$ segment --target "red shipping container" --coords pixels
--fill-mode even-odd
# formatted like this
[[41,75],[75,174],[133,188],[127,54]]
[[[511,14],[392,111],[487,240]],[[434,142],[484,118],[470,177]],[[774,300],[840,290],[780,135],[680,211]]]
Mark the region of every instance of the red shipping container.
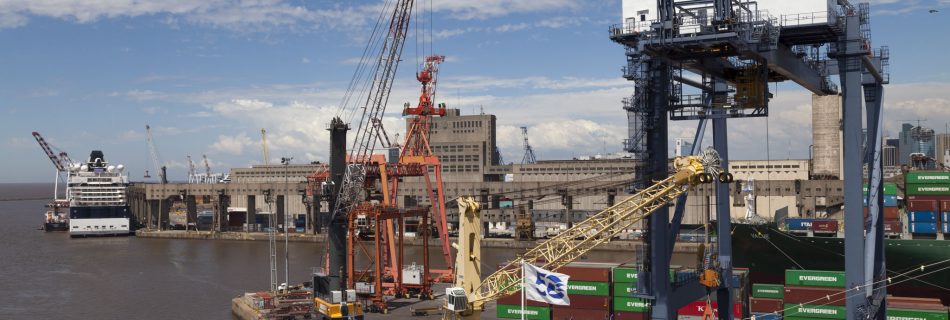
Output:
[[817,305],[824,305],[845,306],[845,299],[844,288],[834,287],[795,286],[786,285],[784,295],[784,303],[805,303]]
[[[521,304],[521,292],[519,291],[516,293],[511,295],[500,297],[502,298],[497,299],[497,304],[511,305],[515,305],[520,306]],[[526,299],[525,301],[527,306],[544,307],[548,307],[548,304],[541,302]],[[573,303],[573,297],[574,296],[570,297]]]
[[887,233],[902,233],[903,229],[902,230],[902,225],[900,221],[884,221],[884,232]]
[[946,200],[950,200],[950,196],[942,195],[911,195],[904,198],[908,201],[921,200],[934,200],[939,201]]
[[[595,310],[574,308],[569,306],[552,306],[551,311],[551,320],[574,320],[578,319],[605,320],[610,319],[610,310]],[[572,302],[573,304],[573,298],[571,298]]]
[[[706,301],[702,300],[693,302],[679,309],[677,312],[678,315],[695,316],[703,316],[706,306]],[[733,307],[733,311],[734,317],[738,318],[742,318],[742,307],[741,303],[736,303]],[[718,308],[717,302],[713,301],[711,304],[713,308]],[[718,317],[718,309],[714,310],[714,314]]]
[[781,312],[784,308],[782,299],[753,298],[751,298],[751,304],[750,311],[754,313],[766,313]]
[[610,282],[610,273],[611,269],[607,267],[602,268],[596,267],[563,266],[555,271],[570,276],[570,280],[579,281],[606,282]]
[[920,298],[887,296],[887,302],[888,308],[908,309],[917,310],[927,310],[946,311],[946,307],[942,305],[941,300],[936,298]]
[[950,211],[950,200],[942,200],[941,202],[940,200],[941,206],[941,211],[948,212],[946,211]]
[[909,201],[909,211],[926,211],[939,212],[938,200],[913,200]]
[[651,320],[651,313],[641,312],[619,311],[613,312],[614,320]]
[[812,223],[812,230],[815,232],[825,232],[823,233],[838,232],[838,220],[814,220]]
[[[885,220],[899,220],[899,211],[897,207],[884,207],[882,212]],[[863,210],[864,215],[865,219],[868,217],[868,207],[864,207]]]
[[569,296],[570,303],[569,307],[574,308],[596,310],[610,310],[610,305],[611,297],[605,296],[593,296],[573,295]]

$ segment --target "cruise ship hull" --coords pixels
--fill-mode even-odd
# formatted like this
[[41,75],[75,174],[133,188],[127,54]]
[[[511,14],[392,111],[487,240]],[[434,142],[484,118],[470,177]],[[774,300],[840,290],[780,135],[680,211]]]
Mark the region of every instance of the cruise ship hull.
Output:
[[69,234],[73,237],[104,236],[128,236],[132,230],[131,226],[130,211],[128,206],[109,206],[107,207],[74,207],[70,209],[70,221]]
[[[733,238],[734,266],[749,268],[753,283],[775,283],[779,284],[784,282],[784,269],[833,270],[844,270],[844,239],[833,237],[811,237],[795,235],[779,230],[773,225],[734,224]],[[919,239],[885,239],[885,256],[888,275],[893,279],[888,288],[888,293],[896,296],[940,298],[944,304],[950,304],[950,269],[936,270],[950,266],[950,241]],[[920,271],[920,266],[938,262],[944,262]],[[916,278],[910,278],[896,275],[903,273]]]

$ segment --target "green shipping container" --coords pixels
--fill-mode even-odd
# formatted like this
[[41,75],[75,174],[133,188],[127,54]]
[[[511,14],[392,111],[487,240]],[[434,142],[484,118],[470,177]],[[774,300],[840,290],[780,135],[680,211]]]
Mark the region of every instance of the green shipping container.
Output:
[[752,297],[759,298],[782,299],[784,298],[784,286],[779,284],[752,284]]
[[905,192],[906,195],[950,195],[950,185],[946,184],[908,184],[904,186],[906,187]]
[[943,312],[931,310],[919,310],[897,309],[888,308],[887,311],[886,316],[888,320],[948,320],[948,315],[946,311]]
[[785,285],[808,286],[839,287],[845,287],[845,272],[836,271],[798,270],[790,269],[785,272]]
[[625,297],[615,297],[613,300],[613,311],[649,312],[650,308],[650,303],[647,301],[639,298]]
[[603,296],[610,296],[610,284],[606,282],[575,281],[568,280],[568,295]]
[[497,306],[497,310],[496,315],[498,318],[521,319],[522,313],[524,313],[526,319],[537,320],[550,320],[550,309],[546,307],[525,306],[523,312],[521,306],[515,305],[505,305],[501,304]]
[[[613,269],[612,274],[612,283],[636,283],[638,280],[638,268],[632,267],[618,267]],[[675,271],[671,269],[669,273],[670,280],[672,283],[675,279]]]
[[636,292],[637,286],[636,281],[631,283],[614,283],[613,296],[618,297],[630,297]]
[[923,171],[911,171],[906,174],[905,179],[906,184],[945,184],[950,183],[950,172],[939,172],[935,171],[931,172]]
[[[897,188],[896,184],[892,183],[884,183],[883,188],[884,186],[884,194],[887,195],[897,195]],[[869,187],[866,183],[863,187],[863,192],[866,196],[869,192]]]
[[784,304],[784,310],[785,319],[789,319],[793,317],[798,318],[804,318],[813,319],[817,318],[822,319],[846,319],[845,313],[846,315],[845,307],[837,306],[815,305]]

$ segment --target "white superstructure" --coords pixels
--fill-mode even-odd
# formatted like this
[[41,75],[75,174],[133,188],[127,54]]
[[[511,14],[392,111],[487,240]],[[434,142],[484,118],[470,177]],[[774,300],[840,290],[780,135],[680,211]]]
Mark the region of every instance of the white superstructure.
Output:
[[71,165],[67,191],[70,197],[70,224],[69,233],[73,236],[128,235],[131,230],[131,214],[126,197],[126,192],[129,181],[122,165],[114,166],[108,165],[101,151],[93,151],[86,163]]

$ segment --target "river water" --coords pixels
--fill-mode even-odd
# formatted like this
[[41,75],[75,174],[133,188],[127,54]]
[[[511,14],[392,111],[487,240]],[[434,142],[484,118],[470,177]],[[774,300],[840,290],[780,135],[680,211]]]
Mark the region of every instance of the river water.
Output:
[[[64,233],[48,233],[38,230],[45,212],[44,206],[52,195],[52,186],[45,184],[0,184],[0,283],[0,319],[231,319],[230,299],[249,291],[265,290],[269,285],[268,243],[263,241],[250,241],[151,239],[130,237],[71,239]],[[309,280],[311,268],[317,265],[324,246],[311,243],[289,243],[290,284]],[[494,270],[494,266],[516,256],[515,250],[483,248],[485,270]],[[625,252],[591,252],[587,260],[619,262],[629,261],[633,255]],[[443,268],[445,263],[437,244],[433,243],[431,258],[433,268]],[[278,246],[280,283],[284,278],[283,255],[284,249],[282,241]],[[419,259],[419,247],[407,248],[407,260]]]

